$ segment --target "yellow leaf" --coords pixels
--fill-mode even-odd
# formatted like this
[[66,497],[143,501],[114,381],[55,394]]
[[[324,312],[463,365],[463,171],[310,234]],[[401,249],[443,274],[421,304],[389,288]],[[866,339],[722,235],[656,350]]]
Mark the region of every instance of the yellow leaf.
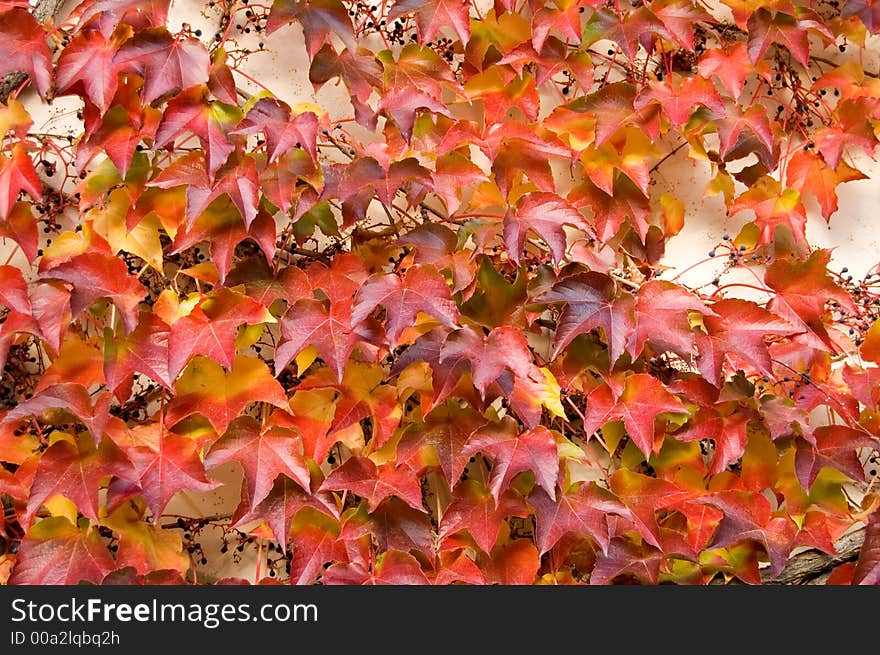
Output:
[[880,364],[880,321],[875,321],[866,334],[865,339],[861,346],[860,353],[862,358],[869,361]]
[[117,563],[119,567],[133,566],[139,574],[146,574],[156,570],[169,569],[185,574],[190,566],[189,558],[184,552],[180,532],[164,529],[160,526],[145,522],[132,503],[124,503],[103,520],[103,525],[113,530],[119,538],[119,549],[117,553]]
[[9,130],[15,130],[17,134],[21,135],[27,131],[32,123],[31,117],[25,109],[23,105],[14,98],[9,98],[6,105],[0,104],[0,140],[4,137]]
[[665,193],[660,197],[660,202],[663,214],[664,228],[665,235],[669,237],[678,234],[684,226],[685,208],[683,201],[673,194],[669,193]]
[[315,347],[310,344],[295,357],[295,361],[297,368],[297,372],[301,375],[317,358],[319,353]]

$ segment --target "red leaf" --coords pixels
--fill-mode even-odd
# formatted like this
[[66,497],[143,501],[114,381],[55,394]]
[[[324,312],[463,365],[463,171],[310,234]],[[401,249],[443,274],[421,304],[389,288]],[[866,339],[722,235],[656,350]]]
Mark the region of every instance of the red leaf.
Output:
[[742,42],[736,42],[726,51],[714,48],[707,49],[699,61],[698,68],[700,75],[707,79],[714,75],[718,77],[724,87],[732,96],[734,100],[738,100],[745,85],[745,80],[754,68],[748,58],[746,44]]
[[121,71],[129,71],[137,73],[144,78],[142,96],[144,104],[151,104],[157,99],[178,90],[184,89],[207,82],[210,65],[210,58],[207,51],[200,41],[194,38],[177,39],[163,27],[141,31],[124,44],[113,59],[113,65]]
[[431,265],[418,265],[409,268],[403,277],[393,274],[379,274],[370,278],[357,292],[351,315],[351,325],[358,325],[378,306],[384,307],[387,314],[385,329],[388,339],[392,346],[396,345],[401,334],[406,327],[413,325],[419,311],[436,318],[447,327],[455,328],[459,317],[458,309],[451,298],[450,290],[444,278]]
[[165,414],[166,425],[170,427],[187,417],[198,413],[206,418],[218,433],[224,432],[229,423],[240,415],[241,411],[251,402],[264,402],[283,408],[287,408],[287,399],[283,389],[272,376],[268,368],[261,360],[243,356],[236,356],[230,371],[224,371],[220,365],[209,359],[200,356],[193,359],[175,384],[175,396],[167,407]]
[[171,143],[179,136],[188,131],[197,136],[204,151],[208,174],[212,177],[226,161],[235,148],[228,137],[231,129],[238,121],[240,114],[236,107],[217,102],[208,102],[205,97],[203,87],[192,87],[181,92],[168,103],[155,135],[155,146],[161,148]]
[[45,96],[51,85],[52,73],[52,55],[46,43],[46,32],[27,9],[14,8],[0,14],[0,79],[10,73],[25,71],[41,96]]
[[248,488],[251,510],[271,492],[275,479],[283,473],[302,486],[304,491],[310,491],[310,474],[303,456],[301,438],[292,430],[274,426],[263,430],[257,420],[248,416],[243,416],[230,423],[224,435],[212,445],[205,459],[205,466],[209,470],[229,461],[237,461],[243,468]]
[[260,98],[249,110],[245,118],[232,134],[253,134],[260,131],[266,136],[266,151],[269,157],[269,162],[273,162],[291,148],[303,148],[313,160],[317,160],[316,136],[318,125],[318,117],[312,112],[304,112],[291,116],[291,109],[285,102],[272,98]]
[[442,27],[452,27],[463,44],[467,43],[470,37],[470,23],[469,14],[470,4],[468,0],[398,0],[389,12],[387,19],[390,23],[400,17],[414,12],[420,41],[424,43],[432,41]]
[[346,490],[368,500],[370,513],[386,498],[396,496],[403,500],[415,509],[423,511],[422,500],[422,491],[417,477],[407,467],[398,467],[392,462],[378,467],[367,457],[354,456],[331,472],[321,486],[320,491],[333,490],[337,491]]
[[9,585],[75,585],[84,581],[99,585],[109,572],[115,568],[115,564],[108,550],[101,540],[96,527],[79,528],[63,517],[50,517],[40,521],[30,529],[21,543],[16,562],[8,581]]
[[598,553],[597,562],[590,575],[590,585],[602,585],[611,582],[619,575],[623,573],[631,573],[647,583],[656,585],[658,581],[660,565],[664,556],[660,551],[645,545],[637,546],[624,538],[615,538],[611,543],[607,553]]
[[411,554],[392,550],[381,554],[377,560],[373,571],[368,571],[358,564],[333,564],[322,577],[322,583],[327,585],[340,584],[379,585],[425,585],[430,584],[419,563]]
[[[127,450],[138,472],[140,490],[136,491],[143,499],[151,510],[154,524],[158,522],[166,506],[173,496],[182,490],[205,492],[210,491],[218,487],[221,483],[207,479],[197,442],[187,437],[165,432],[156,423],[156,428],[150,430],[151,434],[138,445]],[[131,490],[126,484],[116,488],[124,494]]]
[[487,581],[494,584],[511,585],[530,585],[534,583],[540,566],[540,558],[537,550],[530,540],[524,539],[517,539],[506,544],[496,546],[485,560],[481,566]]
[[858,170],[841,161],[835,169],[827,165],[822,157],[804,150],[799,150],[790,158],[786,171],[786,181],[789,186],[802,192],[807,191],[817,199],[820,205],[822,215],[827,222],[838,209],[838,201],[837,188],[839,184],[855,180],[866,179],[866,175]]
[[708,497],[695,500],[716,507],[724,512],[724,517],[719,525],[713,545],[714,548],[724,548],[745,540],[753,540],[762,545],[770,558],[770,574],[777,577],[783,570],[796,538],[797,528],[793,521],[787,517],[773,515],[769,501],[759,493],[732,491],[720,491]]
[[564,226],[575,227],[589,233],[590,228],[582,214],[572,205],[553,193],[528,193],[519,200],[515,210],[510,209],[504,219],[503,238],[509,257],[517,264],[523,252],[527,231],[531,229],[546,242],[557,265],[565,258],[566,240]]
[[869,517],[864,541],[853,576],[853,584],[864,585],[880,585],[880,511],[874,511]]
[[133,331],[137,325],[138,319],[137,307],[146,294],[146,290],[135,276],[129,273],[125,263],[122,259],[101,253],[92,252],[78,255],[67,261],[44,271],[41,277],[62,280],[71,284],[73,288],[70,298],[71,311],[75,319],[98,299],[105,298],[111,301],[120,311],[127,332]]
[[534,473],[537,485],[544,489],[552,499],[556,499],[556,485],[559,474],[559,464],[556,440],[546,427],[541,426],[519,433],[517,424],[508,418],[501,425],[490,424],[474,432],[462,453],[470,457],[480,451],[493,459],[490,489],[495,500],[499,502],[502,495],[516,475],[525,471],[530,471]]
[[152,313],[142,312],[137,328],[129,335],[120,337],[105,333],[104,348],[104,374],[108,388],[115,391],[130,376],[135,373],[142,373],[170,390],[174,381],[168,371],[168,344],[170,329],[162,320]]
[[826,249],[817,249],[812,252],[806,260],[776,258],[766,271],[764,279],[766,284],[777,293],[768,305],[768,309],[794,325],[807,328],[818,337],[817,345],[833,349],[833,345],[824,325],[829,313],[826,309],[826,303],[830,300],[836,301],[844,311],[858,313],[851,297],[828,273],[827,266],[830,260],[831,251]]
[[648,374],[638,373],[627,376],[622,386],[616,391],[605,385],[597,387],[588,397],[584,425],[584,433],[589,436],[605,423],[615,420],[623,420],[627,433],[639,449],[647,456],[654,452],[658,452],[662,443],[662,432],[659,439],[655,437],[655,419],[663,412],[681,413],[686,411],[680,399],[668,392],[660,381]]
[[31,305],[28,293],[28,288],[20,269],[9,265],[2,265],[0,268],[0,304],[5,305],[8,309],[25,314],[31,314]]
[[880,441],[863,430],[858,430],[842,425],[824,425],[814,429],[810,441],[815,441],[814,445],[803,439],[798,439],[795,460],[795,471],[801,486],[809,490],[822,468],[827,466],[837,470],[857,481],[864,482],[864,467],[858,455],[861,448],[878,448]]
[[479,548],[489,554],[497,540],[501,526],[506,517],[511,516],[523,517],[527,515],[522,499],[513,492],[505,493],[497,504],[491,491],[475,480],[465,480],[454,487],[452,502],[443,514],[440,524],[439,537],[441,541],[461,530],[467,530]]
[[688,121],[698,105],[707,107],[718,116],[723,116],[725,112],[725,107],[713,84],[708,79],[698,76],[683,78],[676,76],[669,76],[661,82],[650,82],[646,90],[640,93],[634,104],[635,110],[641,110],[651,103],[657,103],[674,127],[680,128]]
[[619,501],[593,483],[583,483],[574,490],[560,495],[556,502],[539,489],[530,495],[529,502],[535,509],[536,527],[535,540],[541,555],[549,551],[565,536],[569,534],[575,535],[579,538],[590,537],[602,551],[607,550],[610,539],[610,532],[606,516],[610,514],[628,515],[628,512]]
[[275,353],[275,369],[278,374],[303,350],[309,346],[313,346],[332,369],[338,380],[342,380],[346,364],[360,338],[356,332],[351,329],[352,304],[351,300],[331,303],[328,311],[320,300],[301,299],[291,306],[281,320],[282,338]]
[[772,375],[771,360],[768,349],[767,338],[774,335],[785,336],[797,334],[800,330],[753,302],[739,299],[724,299],[710,306],[715,315],[707,315],[702,318],[706,332],[696,331],[696,341],[699,352],[697,364],[702,375],[716,386],[720,386],[722,369],[726,359],[732,356],[747,363],[764,375]]
[[658,511],[675,506],[693,497],[693,493],[682,489],[676,484],[637,473],[622,468],[615,472],[610,481],[611,490],[624,502],[631,512],[630,517],[644,540],[659,549],[662,543],[660,529],[655,515]]
[[607,345],[612,366],[623,352],[627,339],[631,336],[634,325],[633,302],[632,296],[628,294],[616,297],[616,285],[610,277],[598,272],[586,272],[567,277],[558,282],[536,300],[549,303],[565,302],[556,331],[553,354],[554,359],[580,334],[589,333],[592,329],[601,328]]
[[87,30],[77,33],[62,51],[57,64],[56,85],[59,92],[69,91],[75,85],[80,84],[89,100],[97,106],[101,114],[106,113],[112,102],[118,87],[118,68],[113,61],[119,48],[132,34],[131,28],[127,26],[117,31],[110,39],[105,39],[98,30]]
[[42,184],[36,173],[31,159],[25,151],[22,142],[17,142],[12,146],[11,157],[0,154],[0,219],[7,220],[11,218],[11,213],[21,191],[27,191],[34,199],[39,199],[42,194]]
[[353,29],[345,6],[338,0],[307,0],[303,2],[295,0],[274,0],[266,26],[267,35],[296,19],[301,25],[305,36],[307,53],[311,60],[324,43],[330,43],[330,33],[332,32],[341,38],[348,48],[355,50],[355,41]]
[[[275,481],[271,490],[262,501],[258,503],[251,509],[234,520],[232,527],[237,528],[257,520],[265,521],[284,550],[288,549],[291,524],[299,511],[305,507],[310,507],[334,519],[338,519],[339,514],[335,505],[326,494],[317,494],[311,495],[303,491],[302,486],[282,474]],[[247,502],[242,505],[247,508]]]
[[74,503],[82,514],[94,521],[98,521],[99,511],[99,491],[105,478],[114,476],[127,480],[133,480],[134,471],[128,457],[109,439],[103,439],[97,449],[90,438],[82,438],[78,446],[63,440],[58,441],[44,452],[39,460],[32,484],[24,517],[24,524],[28,526],[44,502],[55,494],[61,494]]
[[176,379],[180,372],[194,356],[199,354],[208,356],[228,369],[232,368],[236,352],[235,343],[236,328],[243,324],[253,325],[269,321],[274,319],[262,305],[247,297],[225,288],[221,287],[210,295],[205,296],[190,314],[179,319],[172,324],[169,339],[169,353],[168,372],[171,379]]

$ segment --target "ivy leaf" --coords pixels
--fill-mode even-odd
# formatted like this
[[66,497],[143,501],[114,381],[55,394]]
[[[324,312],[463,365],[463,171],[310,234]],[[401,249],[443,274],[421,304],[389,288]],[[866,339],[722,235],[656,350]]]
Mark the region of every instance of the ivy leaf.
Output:
[[664,412],[679,413],[685,412],[685,408],[681,401],[664,387],[663,383],[650,375],[641,372],[627,376],[622,385],[615,383],[616,390],[606,385],[599,386],[589,394],[584,423],[584,433],[590,435],[607,422],[615,420],[622,420],[630,437],[642,453],[648,456],[653,452],[658,452],[663,441],[662,433],[658,439],[655,430],[655,419]]
[[139,575],[148,575],[155,571],[176,571],[183,575],[190,569],[190,558],[184,550],[181,533],[165,529],[161,526],[143,522],[143,518],[132,503],[125,503],[104,520],[103,524],[113,530],[118,538],[115,568],[132,567]]
[[81,84],[89,100],[97,106],[102,115],[106,113],[112,102],[117,90],[119,69],[114,64],[114,59],[120,47],[132,34],[132,29],[128,26],[116,30],[110,39],[105,39],[99,30],[89,30],[78,32],[62,51],[57,64],[56,79],[56,87],[59,92],[69,91],[77,83]]
[[469,407],[460,408],[455,402],[434,408],[426,417],[424,425],[420,426],[416,440],[410,444],[403,442],[398,446],[399,452],[398,457],[403,460],[407,460],[407,454],[412,450],[428,447],[432,448],[444,477],[449,485],[453,486],[461,477],[470,457],[463,452],[464,447],[473,433],[485,424],[485,420],[480,414]]
[[9,585],[75,585],[84,581],[98,585],[110,571],[116,568],[114,561],[95,528],[91,526],[78,527],[63,517],[50,517],[40,521],[31,528],[21,543],[16,562],[8,581]]
[[864,541],[853,576],[853,584],[864,585],[875,585],[880,584],[880,511],[875,510],[869,517]]
[[160,318],[151,313],[141,312],[137,328],[128,336],[116,336],[105,330],[104,345],[104,375],[108,388],[115,391],[134,373],[142,373],[170,390],[174,381],[168,371],[168,343],[171,329]]
[[280,373],[297,355],[309,346],[313,346],[319,354],[332,368],[338,381],[342,381],[347,361],[361,337],[351,328],[352,300],[330,303],[329,311],[321,301],[310,299],[301,299],[291,306],[281,320],[282,339],[276,351],[275,362],[276,373]]
[[334,33],[341,38],[348,48],[354,50],[356,46],[352,25],[345,7],[339,0],[274,0],[266,25],[268,35],[295,19],[301,24],[305,37],[307,54],[311,60],[324,43],[330,43],[330,32]]
[[408,468],[395,466],[394,462],[378,466],[366,457],[354,456],[330,473],[320,487],[319,491],[338,491],[347,490],[367,500],[369,504],[369,511],[373,512],[384,499],[394,496],[399,498],[415,509],[424,511],[422,504],[422,491],[417,477]]
[[675,506],[692,497],[694,493],[682,489],[672,482],[650,477],[621,468],[616,471],[610,481],[611,490],[623,501],[631,513],[631,518],[637,530],[646,541],[657,548],[661,548],[661,535],[656,516],[657,511]]
[[207,83],[210,66],[210,58],[208,52],[199,40],[195,38],[176,39],[164,27],[140,31],[120,48],[113,59],[113,66],[119,70],[135,72],[144,78],[142,97],[144,104],[148,104],[175,91]]
[[656,346],[657,352],[671,350],[687,357],[692,354],[694,347],[694,334],[689,321],[689,314],[711,315],[714,311],[709,308],[693,294],[673,283],[661,280],[654,280],[640,286],[635,308],[636,326],[628,345],[629,351],[636,358],[642,351],[646,343]]
[[168,340],[169,344],[168,374],[174,380],[195,355],[206,355],[222,365],[227,369],[232,368],[236,350],[235,341],[235,330],[242,324],[252,325],[276,321],[264,306],[248,297],[222,287],[203,298],[188,315],[177,320],[172,324]]
[[822,468],[827,466],[840,472],[857,481],[864,482],[864,467],[858,455],[860,448],[876,448],[880,442],[877,438],[871,436],[863,430],[859,430],[842,425],[824,425],[814,429],[810,438],[798,440],[795,458],[795,471],[799,482],[806,490],[810,489]]
[[[286,552],[290,541],[291,525],[300,510],[306,507],[314,509],[335,520],[339,518],[338,509],[326,493],[311,494],[304,492],[301,485],[282,474],[276,478],[270,491],[265,498],[246,512],[238,514],[231,527],[237,528],[257,520],[263,520],[268,524],[275,538]],[[294,547],[294,557],[299,557],[298,549]],[[247,508],[248,503],[242,505]]]
[[799,330],[786,321],[750,301],[738,299],[724,299],[711,305],[712,314],[703,316],[704,331],[696,331],[696,342],[698,350],[697,365],[702,375],[716,386],[720,386],[722,368],[727,358],[732,356],[747,363],[764,375],[773,375],[767,339],[770,335],[787,336],[797,334]]
[[15,7],[0,14],[0,79],[10,73],[25,71],[41,96],[45,97],[51,85],[52,75],[52,55],[46,43],[46,32],[27,9]]
[[819,28],[820,32],[829,38],[833,38],[828,28],[814,21],[799,20],[794,16],[781,11],[773,12],[761,6],[752,13],[748,20],[748,52],[750,59],[753,64],[758,62],[771,44],[776,43],[792,54],[802,66],[807,66],[810,58],[810,48],[807,27]]
[[498,544],[492,551],[488,557],[484,559],[481,566],[487,582],[494,584],[511,585],[529,585],[533,584],[540,568],[540,559],[537,549],[530,539],[516,539],[505,544]]
[[606,553],[598,553],[596,564],[590,574],[590,585],[597,585],[607,584],[623,573],[631,573],[648,584],[656,585],[659,579],[660,567],[663,556],[662,552],[649,546],[643,545],[638,546],[623,538],[615,538],[611,543]]
[[287,399],[283,389],[272,376],[268,368],[261,360],[237,355],[228,374],[218,363],[198,355],[189,364],[175,384],[175,396],[166,408],[165,417],[166,425],[171,428],[180,421],[194,414],[202,414],[218,433],[223,433],[231,421],[235,419],[250,402],[265,402],[280,408],[287,408]]
[[786,180],[788,185],[802,193],[806,191],[815,197],[820,205],[822,215],[827,223],[838,208],[837,186],[842,183],[866,178],[865,174],[842,161],[834,169],[827,165],[821,156],[804,150],[799,150],[791,158],[786,169]]
[[579,335],[600,327],[609,350],[610,362],[613,366],[624,350],[625,344],[635,325],[632,296],[628,294],[616,297],[616,285],[610,277],[601,273],[591,271],[570,276],[562,279],[536,300],[543,303],[566,302],[565,306],[560,315],[556,331],[553,354],[554,359]]
[[37,175],[30,157],[26,153],[22,142],[17,142],[12,147],[10,158],[0,153],[0,219],[5,221],[10,219],[12,210],[21,191],[26,191],[34,198],[40,198],[42,193],[42,184]]
[[0,267],[0,304],[5,305],[8,309],[25,314],[30,314],[32,310],[28,292],[28,287],[20,269],[9,265],[4,265]]
[[607,520],[607,514],[616,514],[627,515],[628,511],[621,503],[592,483],[583,483],[576,488],[560,495],[558,500],[551,499],[543,490],[537,489],[529,496],[529,504],[535,509],[536,525],[535,541],[541,555],[549,551],[564,537],[569,534],[591,538],[603,552],[607,550],[610,540],[610,530]]
[[745,540],[755,541],[765,548],[770,560],[770,574],[774,577],[778,576],[783,570],[796,538],[797,528],[792,519],[784,516],[774,516],[769,502],[762,494],[730,490],[717,492],[708,497],[694,500],[716,507],[724,513],[724,517],[720,523],[713,544],[713,548],[724,548]]
[[388,14],[387,20],[390,22],[414,12],[420,40],[421,42],[431,42],[443,26],[451,26],[459,37],[463,45],[470,39],[469,0],[397,0]]
[[293,115],[290,106],[279,100],[272,98],[261,98],[248,109],[248,113],[232,134],[253,134],[260,131],[266,136],[266,150],[270,163],[275,161],[291,148],[303,148],[309,155],[313,161],[317,161],[317,152],[316,137],[318,125],[318,118],[314,112],[308,111]]
[[105,298],[111,301],[119,310],[127,332],[133,331],[138,323],[138,305],[146,294],[146,290],[135,276],[130,274],[123,260],[104,253],[90,252],[76,256],[43,272],[41,278],[66,281],[73,286],[70,298],[70,306],[74,319],[98,299]]
[[827,314],[826,303],[830,300],[836,301],[843,310],[855,313],[856,309],[852,299],[834,280],[828,273],[827,268],[831,254],[830,250],[816,249],[804,260],[778,258],[767,268],[764,278],[766,284],[777,293],[768,305],[768,309],[796,326],[803,326],[816,335],[819,346],[833,349],[833,344],[824,326]]
[[556,440],[548,429],[541,425],[520,433],[516,424],[508,418],[501,424],[490,424],[474,432],[463,450],[463,454],[470,456],[480,452],[492,458],[493,464],[489,486],[496,503],[500,502],[501,495],[509,486],[515,476],[525,471],[533,472],[537,483],[552,499],[556,500],[556,485],[559,475],[559,464]]
[[114,490],[117,494],[126,495],[131,491],[139,494],[152,512],[153,523],[158,522],[165,508],[174,495],[183,490],[206,492],[218,488],[219,482],[207,479],[205,472],[205,466],[200,455],[198,443],[188,437],[172,433],[166,433],[159,424],[154,424],[147,430],[141,432],[142,439],[126,451],[137,470],[139,490],[127,485],[118,485]]
[[[541,52],[551,32],[555,30],[572,42],[579,42],[581,38],[581,22],[579,2],[573,1],[567,1],[563,0],[554,7],[543,7],[534,12],[531,23],[532,31],[532,44],[535,50]],[[466,39],[462,39],[463,44]]]
[[205,465],[209,470],[229,461],[238,461],[244,469],[251,509],[262,501],[271,491],[276,478],[283,474],[301,485],[304,491],[310,491],[310,473],[303,457],[301,440],[295,431],[281,427],[273,427],[263,430],[255,418],[244,416],[234,420],[220,439],[212,445],[205,458]]
[[29,525],[44,502],[56,494],[61,494],[74,503],[82,514],[94,521],[98,521],[99,509],[99,491],[104,480],[113,476],[128,480],[133,479],[134,471],[128,457],[109,439],[102,439],[97,448],[91,438],[80,438],[76,444],[60,439],[47,449],[39,459],[32,483],[24,516],[24,524]]
[[468,327],[455,332],[448,336],[441,350],[439,360],[441,365],[448,359],[466,359],[470,361],[472,382],[483,398],[488,386],[497,380],[507,368],[517,377],[527,376],[533,363],[527,340],[521,331],[506,325],[493,329],[485,338]]
[[359,564],[333,564],[325,573],[322,578],[322,584],[331,585],[335,584],[380,585],[425,585],[430,584],[417,559],[408,553],[392,550],[381,554],[377,560],[373,571],[369,571]]
[[806,211],[801,201],[799,192],[791,188],[783,188],[779,182],[766,174],[760,178],[746,191],[736,198],[730,209],[730,214],[734,215],[744,210],[752,210],[755,214],[755,223],[760,229],[759,245],[772,242],[777,226],[784,226],[788,228],[799,243],[806,243]]
[[554,193],[528,193],[518,201],[516,209],[509,210],[504,219],[503,238],[509,257],[517,264],[523,252],[527,232],[530,228],[546,242],[552,254],[554,263],[558,265],[565,255],[566,245],[566,237],[564,229],[566,225],[590,232],[590,228],[582,214],[573,206]]
[[511,491],[504,493],[497,503],[491,492],[476,480],[466,480],[454,486],[452,502],[443,514],[440,524],[439,538],[443,541],[451,535],[461,530],[467,530],[479,548],[489,554],[497,540],[504,519],[509,516],[525,517],[527,513],[522,499]]
[[408,269],[404,276],[393,274],[379,274],[370,278],[357,292],[351,314],[351,324],[356,325],[365,320],[375,308],[382,306],[386,309],[385,332],[391,345],[396,346],[403,330],[414,323],[418,313],[422,312],[437,319],[444,325],[451,328],[456,327],[460,312],[451,298],[450,290],[444,278],[431,265],[417,265]]
[[209,102],[205,97],[204,87],[194,86],[183,91],[169,101],[157,130],[155,138],[155,147],[160,148],[168,145],[181,135],[188,131],[197,136],[204,152],[208,175],[212,177],[226,161],[235,148],[232,142],[228,138],[232,129],[241,119],[240,110],[236,107],[215,101]]
[[707,49],[697,64],[700,75],[707,79],[716,76],[726,90],[730,93],[734,100],[738,100],[742,93],[747,76],[753,71],[754,67],[749,60],[746,43],[738,42],[731,45],[728,50],[714,49]]
[[634,109],[641,110],[651,103],[656,103],[676,128],[680,128],[688,121],[698,105],[706,107],[713,111],[716,115],[721,116],[725,115],[725,108],[720,96],[711,82],[705,78],[698,76],[683,78],[679,76],[674,75],[664,78],[663,82],[650,82],[647,89],[640,93],[634,104]]

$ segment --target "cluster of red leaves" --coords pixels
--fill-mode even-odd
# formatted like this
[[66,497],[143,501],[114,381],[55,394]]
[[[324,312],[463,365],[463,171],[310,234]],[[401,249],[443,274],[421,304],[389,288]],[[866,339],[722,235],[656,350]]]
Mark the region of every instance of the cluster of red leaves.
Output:
[[[637,2],[409,0],[371,4],[346,0],[277,0],[269,7],[236,0],[205,3],[220,23],[216,36],[168,29],[169,0],[84,0],[64,23],[39,25],[22,0],[0,0],[0,75],[22,70],[44,102],[70,95],[82,100],[82,132],[74,138],[38,132],[15,93],[0,109],[0,234],[14,250],[0,272],[2,396],[0,410],[1,573],[11,583],[195,580],[201,562],[188,531],[210,523],[271,542],[268,577],[298,583],[562,583],[759,581],[781,574],[794,548],[808,547],[834,554],[834,541],[873,512],[878,500],[863,471],[880,442],[880,336],[876,269],[862,281],[829,270],[830,251],[811,248],[804,233],[811,196],[827,221],[837,209],[837,185],[864,177],[854,162],[877,147],[880,83],[858,65],[865,40],[880,29],[880,3],[865,1],[646,0]],[[753,277],[760,299],[738,297],[717,282],[695,289],[664,279],[663,244],[683,227],[685,208],[679,197],[654,192],[654,171],[681,147],[710,174],[706,195],[718,195],[743,229],[709,256]],[[231,31],[259,38],[294,23],[302,29],[314,89],[341,79],[355,115],[348,118],[239,89],[244,52]],[[232,461],[243,471],[242,501],[231,517],[162,519],[175,494],[216,490],[215,470]],[[834,580],[878,581],[876,525],[861,561]]]

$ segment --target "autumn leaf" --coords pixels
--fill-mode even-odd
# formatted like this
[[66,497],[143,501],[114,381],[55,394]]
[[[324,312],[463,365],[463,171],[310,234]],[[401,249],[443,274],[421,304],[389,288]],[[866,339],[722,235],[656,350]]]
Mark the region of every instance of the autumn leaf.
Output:
[[31,486],[23,522],[29,525],[44,502],[58,493],[72,501],[84,516],[97,522],[99,513],[99,491],[106,480],[114,476],[126,480],[132,480],[135,473],[127,456],[110,439],[103,439],[97,448],[90,438],[80,438],[76,444],[62,438],[55,442],[40,459]]
[[822,215],[827,222],[838,209],[837,186],[843,183],[867,178],[863,173],[841,161],[834,170],[818,155],[802,150],[794,154],[789,161],[786,171],[786,181],[789,186],[801,192],[806,191],[815,197],[820,205]]
[[8,221],[20,191],[27,191],[33,198],[40,198],[42,191],[42,185],[35,171],[32,160],[25,151],[21,143],[16,143],[12,148],[11,157],[0,153],[0,219]]
[[668,391],[660,381],[648,374],[636,373],[627,377],[621,386],[615,390],[605,385],[597,387],[588,396],[584,425],[585,434],[590,435],[605,423],[615,420],[622,420],[629,435],[642,453],[649,455],[653,452],[658,452],[663,440],[661,432],[659,439],[654,422],[661,413],[682,413],[686,410],[680,400]]
[[9,73],[21,71],[26,72],[41,96],[45,97],[51,85],[52,73],[52,55],[46,42],[46,33],[27,9],[15,7],[0,13],[0,44],[0,77],[4,77]]
[[369,458],[356,456],[351,458],[330,473],[319,488],[319,491],[349,491],[367,500],[371,513],[386,498],[396,496],[417,510],[423,510],[421,488],[413,472],[405,467],[397,467],[394,463],[384,464],[377,467]]
[[79,527],[63,517],[49,517],[36,523],[21,544],[19,554],[8,583],[12,585],[28,584],[47,585],[76,585],[83,581],[99,584],[109,572],[115,568],[114,560],[100,538],[96,527],[87,525]]
[[550,249],[554,262],[558,265],[565,255],[566,241],[564,226],[570,226],[589,232],[590,228],[582,214],[569,204],[555,194],[539,193],[531,193],[521,198],[515,210],[510,210],[504,220],[504,241],[510,258],[515,262],[520,261],[527,234],[527,230],[531,229],[545,241]]
[[136,72],[144,78],[144,85],[142,91],[143,103],[148,104],[174,91],[184,89],[207,82],[210,63],[208,52],[196,38],[176,39],[164,28],[156,28],[142,31],[122,45],[113,58],[112,65],[116,70]]
[[228,373],[217,363],[203,356],[197,356],[189,364],[174,384],[175,396],[166,409],[165,420],[167,426],[172,427],[179,421],[194,414],[200,414],[206,418],[218,433],[224,432],[228,426],[250,402],[264,402],[283,408],[287,406],[286,395],[265,364],[258,359],[237,355]]
[[307,465],[303,458],[301,441],[296,432],[280,427],[273,427],[263,430],[254,418],[243,416],[231,422],[223,436],[212,445],[205,458],[205,466],[209,470],[229,461],[236,461],[244,468],[251,508],[263,501],[272,489],[274,481],[280,474],[284,474],[301,485],[306,492],[310,491],[310,476]]
[[392,346],[396,345],[404,329],[414,323],[418,313],[422,312],[437,319],[448,327],[455,327],[460,313],[451,298],[449,288],[442,276],[430,265],[421,265],[410,268],[402,277],[396,274],[380,274],[371,278],[357,292],[351,312],[351,324],[356,325],[364,321],[375,308],[382,306],[386,309],[385,331],[388,339]]
[[595,328],[601,328],[609,351],[610,361],[613,365],[623,352],[628,338],[634,326],[633,302],[631,296],[623,295],[616,297],[616,285],[610,277],[596,272],[587,272],[564,278],[536,300],[547,303],[566,302],[565,306],[560,316],[555,336],[553,358],[557,357],[578,335],[586,333]]
[[514,422],[507,420],[500,424],[490,424],[474,432],[463,450],[463,454],[471,456],[480,451],[492,459],[492,475],[489,485],[493,497],[498,503],[503,493],[518,474],[530,470],[535,476],[536,482],[552,499],[556,499],[556,485],[559,475],[559,462],[556,442],[551,432],[542,426],[519,433]]
[[487,553],[491,551],[497,541],[502,522],[509,516],[526,516],[524,501],[512,492],[505,493],[497,503],[490,490],[473,480],[466,480],[455,486],[453,493],[453,501],[444,513],[440,525],[439,536],[441,540],[462,529],[466,529],[480,549]]

